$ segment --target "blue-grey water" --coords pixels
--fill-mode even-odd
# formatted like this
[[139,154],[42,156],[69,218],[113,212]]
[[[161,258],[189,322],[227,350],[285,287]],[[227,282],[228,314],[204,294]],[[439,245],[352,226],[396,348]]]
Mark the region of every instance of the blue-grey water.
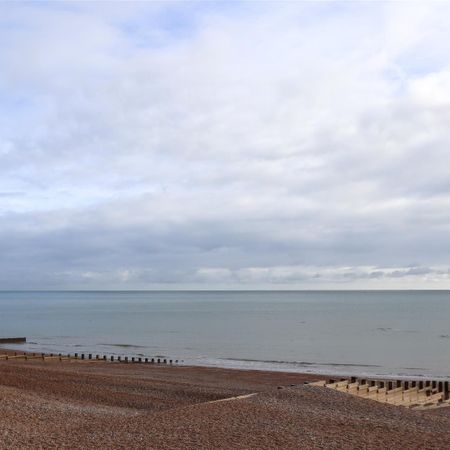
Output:
[[97,292],[0,292],[0,337],[27,336],[28,343],[11,347],[32,351],[161,357],[183,360],[185,364],[325,373],[450,377],[450,291],[307,291],[155,291]]

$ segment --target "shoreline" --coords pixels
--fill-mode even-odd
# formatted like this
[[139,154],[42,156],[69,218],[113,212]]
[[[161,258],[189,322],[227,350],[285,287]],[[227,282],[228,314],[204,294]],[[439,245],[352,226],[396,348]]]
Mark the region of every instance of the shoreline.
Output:
[[[326,377],[367,377],[383,379],[392,378],[407,380],[422,380],[426,379],[449,380],[450,374],[435,373],[431,370],[420,368],[403,368],[384,372],[382,366],[345,363],[323,363],[284,361],[269,361],[246,359],[222,358],[189,358],[183,359],[161,355],[146,355],[142,353],[121,351],[113,352],[101,352],[97,349],[100,356],[106,355],[109,361],[111,356],[125,358],[156,358],[177,360],[179,366],[205,367],[232,370],[245,370],[284,373],[293,373]],[[0,351],[19,352],[29,354],[33,353],[40,354],[39,350],[24,350],[20,348],[30,343],[19,343],[17,344],[0,344]],[[47,354],[60,354],[55,350],[50,350],[41,344],[40,349]],[[117,347],[124,350],[137,347],[133,345],[121,345]],[[78,353],[97,354],[93,351],[82,351],[77,349]],[[74,347],[72,347],[71,354],[74,354]],[[353,370],[345,370],[344,368],[353,368]],[[374,370],[364,370],[364,368],[371,368]],[[412,373],[407,373],[408,369]]]

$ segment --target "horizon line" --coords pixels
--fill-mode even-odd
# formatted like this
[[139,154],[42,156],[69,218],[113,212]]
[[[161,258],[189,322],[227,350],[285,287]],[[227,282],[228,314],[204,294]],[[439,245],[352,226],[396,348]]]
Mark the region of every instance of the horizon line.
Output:
[[267,289],[261,288],[263,289],[0,289],[0,293],[15,292],[397,292],[427,292],[431,291],[438,292],[450,292],[450,288],[431,288],[427,289],[421,288],[412,288],[406,289],[402,288],[358,289],[280,289]]

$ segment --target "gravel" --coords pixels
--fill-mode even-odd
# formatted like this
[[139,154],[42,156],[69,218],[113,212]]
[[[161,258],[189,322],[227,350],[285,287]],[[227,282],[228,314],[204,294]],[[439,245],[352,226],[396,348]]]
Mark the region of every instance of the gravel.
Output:
[[[421,412],[383,404],[323,388],[304,385],[305,380],[316,380],[321,377],[310,375],[189,367],[78,362],[17,361],[0,361],[0,448],[9,449],[25,448],[118,449],[300,449],[450,449],[450,414],[443,412]],[[221,402],[215,400],[255,393],[258,395]]]

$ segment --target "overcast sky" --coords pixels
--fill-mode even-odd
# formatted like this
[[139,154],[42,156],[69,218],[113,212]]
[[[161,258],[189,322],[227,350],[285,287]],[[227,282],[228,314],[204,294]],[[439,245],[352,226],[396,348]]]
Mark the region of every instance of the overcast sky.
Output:
[[326,3],[322,2],[174,3],[10,3],[0,3],[0,289],[266,288],[450,288],[450,3]]

